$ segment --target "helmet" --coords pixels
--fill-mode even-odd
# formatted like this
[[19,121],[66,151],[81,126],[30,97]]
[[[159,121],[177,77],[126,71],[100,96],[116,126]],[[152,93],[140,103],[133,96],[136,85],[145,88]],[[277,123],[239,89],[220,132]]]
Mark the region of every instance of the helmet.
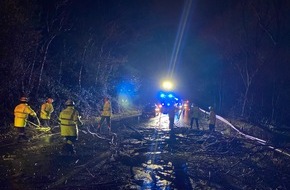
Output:
[[45,101],[49,102],[53,102],[54,100],[51,98],[49,98]]
[[74,101],[73,101],[69,99],[65,102],[66,107],[67,106],[74,106],[75,105]]
[[212,110],[210,111],[214,110],[213,106],[209,106],[209,110]]
[[28,102],[28,98],[26,97],[21,97],[20,100],[22,102]]

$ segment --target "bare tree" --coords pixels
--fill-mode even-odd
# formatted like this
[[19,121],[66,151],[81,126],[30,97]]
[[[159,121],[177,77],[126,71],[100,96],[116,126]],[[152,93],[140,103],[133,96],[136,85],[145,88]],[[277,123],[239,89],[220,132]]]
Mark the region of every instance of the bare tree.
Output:
[[[258,21],[258,24],[261,30],[264,31],[265,35],[269,42],[269,46],[271,46],[271,53],[272,57],[269,60],[270,63],[269,68],[270,72],[267,73],[270,79],[269,82],[271,85],[272,90],[271,105],[271,113],[269,119],[271,123],[275,123],[277,116],[276,110],[278,110],[279,102],[281,101],[283,102],[281,95],[283,94],[285,82],[284,74],[283,73],[285,69],[284,65],[288,64],[289,57],[289,53],[287,53],[289,50],[287,40],[289,35],[290,29],[289,25],[290,19],[287,15],[290,10],[290,5],[286,1],[282,0],[280,1],[268,1],[261,4],[255,3],[251,3],[252,8]],[[283,106],[283,103],[279,105]],[[276,64],[279,63],[279,66]],[[279,109],[285,109],[281,108]]]
[[25,94],[29,94],[30,90],[26,87],[31,84],[32,80],[31,76],[32,76],[31,72],[33,72],[36,55],[37,44],[38,40],[41,36],[40,32],[34,26],[34,22],[37,22],[37,18],[34,17],[34,13],[38,6],[34,4],[34,1],[28,1],[22,4],[20,1],[13,1],[10,0],[1,2],[1,12],[2,14],[1,19],[1,35],[2,37],[0,41],[1,45],[1,51],[3,55],[1,59],[6,64],[0,64],[4,67],[7,67],[4,69],[11,72],[6,74],[2,76],[6,78],[1,81],[5,83],[6,83],[8,87],[11,87],[15,89],[21,89],[21,93]]
[[40,65],[39,78],[38,80],[37,91],[36,91],[38,94],[41,83],[45,65],[47,61],[48,51],[51,44],[54,39],[63,32],[64,32],[70,29],[71,28],[64,28],[66,19],[67,19],[67,13],[65,9],[69,2],[68,0],[61,0],[63,1],[58,1],[54,6],[54,11],[50,11],[46,12],[46,17],[45,21],[46,25],[45,30],[45,35],[43,39],[43,43],[41,49],[42,57]]
[[248,106],[249,94],[255,84],[258,74],[260,74],[262,69],[269,61],[273,52],[271,45],[269,48],[269,43],[265,40],[267,37],[259,25],[259,21],[252,8],[251,1],[240,1],[233,9],[226,12],[220,17],[215,20],[216,23],[207,30],[206,36],[211,39],[221,51],[219,52],[223,55],[223,59],[226,63],[228,67],[232,67],[237,73],[240,78],[242,86],[240,87],[242,96],[241,107],[241,116],[245,116],[246,109]]

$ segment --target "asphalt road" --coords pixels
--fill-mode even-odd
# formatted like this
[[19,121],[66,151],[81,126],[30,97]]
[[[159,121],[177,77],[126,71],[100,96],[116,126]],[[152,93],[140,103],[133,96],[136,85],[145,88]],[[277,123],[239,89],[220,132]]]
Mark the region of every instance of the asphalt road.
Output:
[[109,134],[105,127],[102,130],[101,134],[95,134],[95,128],[93,124],[87,125],[81,128],[79,139],[76,145],[77,155],[69,155],[62,152],[63,141],[56,128],[53,134],[37,133],[31,141],[23,144],[4,143],[0,148],[2,158],[0,162],[0,184],[1,189],[183,189],[290,189],[289,177],[290,173],[289,158],[275,152],[264,146],[240,137],[234,131],[230,131],[221,124],[217,127],[218,131],[212,134],[208,130],[206,118],[202,118],[200,122],[201,130],[189,129],[189,120],[186,112],[175,119],[175,130],[169,130],[168,115],[160,115],[156,117],[139,119],[133,118],[113,122],[112,129],[113,133]]

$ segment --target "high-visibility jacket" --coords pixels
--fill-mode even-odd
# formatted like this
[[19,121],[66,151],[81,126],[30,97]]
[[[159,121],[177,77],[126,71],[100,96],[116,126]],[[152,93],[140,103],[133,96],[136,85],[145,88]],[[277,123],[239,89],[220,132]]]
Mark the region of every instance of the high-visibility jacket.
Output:
[[216,121],[216,115],[214,111],[212,109],[209,114],[209,124],[215,125]]
[[103,110],[101,116],[111,116],[112,114],[111,104],[109,100],[104,103]]
[[78,136],[78,125],[82,125],[82,121],[80,119],[79,112],[72,106],[67,106],[67,108],[66,108],[60,112],[59,117],[61,132],[61,136]]
[[200,110],[198,106],[194,106],[191,111],[191,117],[199,119],[200,117]]
[[15,107],[14,112],[14,126],[17,127],[25,127],[26,125],[26,121],[29,115],[36,117],[37,116],[34,110],[26,103],[21,103]]
[[50,119],[51,115],[51,114],[54,110],[54,108],[52,104],[47,102],[47,103],[42,104],[40,114],[40,118],[43,119]]

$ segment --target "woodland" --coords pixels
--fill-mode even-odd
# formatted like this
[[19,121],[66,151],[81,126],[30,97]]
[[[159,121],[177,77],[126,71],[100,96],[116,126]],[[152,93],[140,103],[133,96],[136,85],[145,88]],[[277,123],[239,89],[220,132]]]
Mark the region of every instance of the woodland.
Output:
[[[165,55],[160,44],[167,42],[169,48],[173,46],[179,16],[172,21],[172,17],[181,14],[183,2],[149,0],[141,5],[135,1],[102,1],[42,0],[6,0],[0,2],[0,101],[1,127],[10,124],[13,120],[13,109],[22,95],[29,96],[32,107],[37,110],[47,97],[54,97],[56,111],[60,110],[65,100],[71,98],[76,102],[84,117],[98,115],[101,105],[103,96],[109,96],[112,100],[114,112],[119,113],[135,106],[145,104],[148,97],[145,90],[146,82],[150,81],[151,71],[162,66],[147,63],[149,59],[165,60]],[[258,124],[279,127],[289,126],[290,80],[289,81],[290,4],[287,0],[253,1],[248,0],[226,1],[198,1],[192,1],[192,9],[187,30],[187,39],[181,56],[184,63],[180,67],[177,75],[187,81],[184,97],[197,102],[202,108],[213,104],[219,114],[238,117]],[[125,98],[130,100],[129,106],[121,103]]]

